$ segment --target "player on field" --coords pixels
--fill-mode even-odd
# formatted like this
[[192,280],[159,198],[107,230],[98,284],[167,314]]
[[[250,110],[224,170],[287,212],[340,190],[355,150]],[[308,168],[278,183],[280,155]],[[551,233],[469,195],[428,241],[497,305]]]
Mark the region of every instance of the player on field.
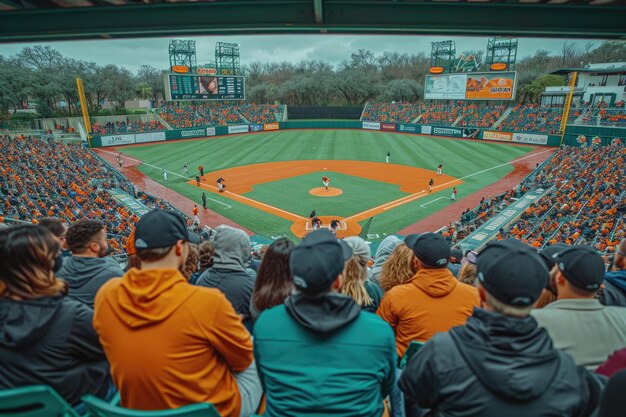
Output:
[[429,182],[429,193],[432,192],[433,184],[434,186],[434,180],[431,178]]
[[330,178],[325,176],[323,176],[322,179],[323,184],[325,187],[326,191],[328,191],[328,187],[330,182]]
[[456,196],[457,192],[456,187],[454,187],[452,193],[452,194],[450,199],[454,201],[456,201]]
[[167,172],[164,168],[162,171],[163,177],[166,182],[168,181]]
[[225,187],[225,183],[224,185],[225,179],[221,177],[217,179],[217,184],[218,190],[219,192],[223,192]]
[[441,164],[439,164],[437,170],[437,175],[442,175],[442,171],[443,165]]

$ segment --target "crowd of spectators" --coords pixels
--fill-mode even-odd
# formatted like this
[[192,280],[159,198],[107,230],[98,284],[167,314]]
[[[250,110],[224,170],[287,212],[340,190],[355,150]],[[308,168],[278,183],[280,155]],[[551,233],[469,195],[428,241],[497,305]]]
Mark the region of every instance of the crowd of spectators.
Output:
[[[52,140],[48,141],[22,136],[16,137],[0,136],[0,152],[3,156],[3,162],[0,166],[0,223],[12,220],[37,223],[39,219],[46,217],[55,217],[64,219],[69,223],[85,218],[102,221],[106,227],[109,246],[113,253],[120,254],[125,252],[124,245],[138,217],[106,191],[119,188],[131,195],[135,193],[134,186],[91,151],[76,144],[63,144]],[[137,195],[147,207],[171,209],[169,203],[139,191]]]
[[423,105],[421,102],[415,103],[409,103],[400,102],[396,103],[368,103],[363,111],[362,118],[363,121],[367,121],[389,123],[411,123],[420,116],[423,111]]
[[215,103],[204,103],[185,105],[167,104],[157,109],[158,114],[169,124],[174,128],[185,128],[197,126],[224,126],[245,123],[258,123],[258,124],[281,121],[284,111],[284,106],[279,105],[261,104],[239,104],[235,105]]
[[108,122],[103,124],[98,122],[92,124],[92,130],[94,134],[102,135],[113,134],[138,133],[147,132],[166,130],[166,128],[159,120],[141,121],[129,121]]
[[506,109],[506,106],[479,106],[476,104],[469,104],[464,106],[461,120],[457,124],[457,126],[466,127],[488,128],[494,125],[494,124],[502,115]]
[[535,104],[525,105],[517,104],[510,113],[497,127],[498,130],[532,132],[543,132],[553,134],[557,132],[560,126],[563,109],[558,107],[541,107]]

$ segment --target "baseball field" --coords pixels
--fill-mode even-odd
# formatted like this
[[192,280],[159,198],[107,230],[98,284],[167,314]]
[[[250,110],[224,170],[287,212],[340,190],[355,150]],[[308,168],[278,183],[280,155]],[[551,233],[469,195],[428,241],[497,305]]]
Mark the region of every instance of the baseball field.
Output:
[[[382,239],[454,203],[450,198],[454,186],[458,191],[457,200],[480,190],[504,177],[513,170],[512,161],[523,159],[534,147],[489,142],[445,139],[436,137],[353,130],[286,130],[125,147],[120,149],[123,154],[144,162],[138,167],[146,176],[199,203],[202,190],[207,194],[207,207],[258,234],[274,238],[279,236],[300,237],[306,234],[310,211],[315,210],[326,226],[332,219],[340,219],[342,226],[338,236],[358,234],[371,217],[369,233]],[[203,165],[205,174],[199,186],[195,179],[199,165]],[[218,193],[216,179],[224,178],[225,192]],[[330,177],[329,191],[322,184],[322,176]],[[436,174],[438,164],[443,164],[443,175]],[[168,182],[163,179],[162,169],[168,170]],[[190,169],[187,176],[182,168],[186,163]],[[435,183],[429,193],[429,179]],[[390,152],[389,164],[384,160]]]

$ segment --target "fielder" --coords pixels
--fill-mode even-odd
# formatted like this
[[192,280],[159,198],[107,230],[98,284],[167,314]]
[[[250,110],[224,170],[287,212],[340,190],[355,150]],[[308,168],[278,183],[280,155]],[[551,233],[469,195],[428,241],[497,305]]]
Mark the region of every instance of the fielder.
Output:
[[322,179],[323,184],[325,187],[326,191],[328,191],[329,184],[330,182],[330,178],[325,176],[323,176]]
[[167,172],[164,168],[162,172],[163,176],[163,177],[166,182],[168,181]]
[[439,164],[437,170],[437,175],[442,175],[442,168],[443,168],[442,164]]

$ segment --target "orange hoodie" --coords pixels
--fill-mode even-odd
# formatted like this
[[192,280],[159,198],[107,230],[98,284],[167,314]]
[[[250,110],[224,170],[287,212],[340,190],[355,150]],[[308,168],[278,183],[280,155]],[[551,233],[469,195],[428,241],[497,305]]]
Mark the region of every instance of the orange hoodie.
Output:
[[169,409],[200,402],[211,402],[224,417],[239,417],[241,399],[233,373],[245,370],[253,361],[251,338],[231,304],[219,290],[190,285],[178,270],[145,270],[131,269],[123,277],[109,280],[98,292],[95,301],[94,325],[111,366],[112,377],[121,395],[122,405],[131,409],[146,410]]
[[477,288],[458,282],[447,268],[439,269],[421,269],[410,282],[394,287],[385,294],[376,313],[390,324],[396,334],[396,346],[398,357],[401,358],[411,341],[428,341],[436,332],[445,332],[455,326],[463,325],[468,317],[472,314],[473,308],[481,306]]

